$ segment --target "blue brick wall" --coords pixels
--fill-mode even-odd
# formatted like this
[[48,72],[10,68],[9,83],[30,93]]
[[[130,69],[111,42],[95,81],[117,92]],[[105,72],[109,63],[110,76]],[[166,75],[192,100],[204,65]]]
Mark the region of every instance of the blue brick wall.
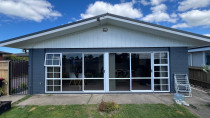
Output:
[[28,80],[29,88],[29,94],[44,94],[45,92],[45,70],[44,65],[45,53],[56,52],[140,52],[159,51],[169,51],[170,67],[170,88],[171,92],[175,92],[174,87],[174,79],[173,74],[178,73],[184,73],[182,74],[188,73],[188,66],[187,48],[183,47],[173,47],[169,48],[130,48],[102,49],[30,49],[29,52],[29,82]]

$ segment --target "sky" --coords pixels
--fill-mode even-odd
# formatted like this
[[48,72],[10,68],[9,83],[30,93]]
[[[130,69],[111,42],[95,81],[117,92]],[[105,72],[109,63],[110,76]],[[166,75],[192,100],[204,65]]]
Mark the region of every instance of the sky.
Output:
[[[84,19],[105,13],[110,13],[131,18],[152,23],[178,29],[195,33],[203,35],[210,36],[210,0],[105,0],[101,1],[95,0],[0,0],[0,41],[16,37],[35,32],[54,27]],[[15,53],[19,53],[23,50],[10,48],[0,47],[0,51]]]

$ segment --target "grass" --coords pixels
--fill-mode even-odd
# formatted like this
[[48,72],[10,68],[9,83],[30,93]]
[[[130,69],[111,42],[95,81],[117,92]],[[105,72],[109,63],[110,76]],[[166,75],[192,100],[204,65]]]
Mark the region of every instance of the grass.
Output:
[[96,118],[112,117],[117,118],[197,118],[197,116],[196,116],[191,113],[185,108],[182,106],[176,105],[174,104],[169,106],[162,104],[139,104],[141,105],[133,104],[130,104],[126,105],[119,105],[120,110],[109,113],[103,113],[98,111],[98,106],[96,105],[63,105],[55,106],[51,105],[43,106],[26,106],[23,108],[16,106],[15,106],[9,111],[1,115],[0,118],[52,118],[89,118],[87,117]]

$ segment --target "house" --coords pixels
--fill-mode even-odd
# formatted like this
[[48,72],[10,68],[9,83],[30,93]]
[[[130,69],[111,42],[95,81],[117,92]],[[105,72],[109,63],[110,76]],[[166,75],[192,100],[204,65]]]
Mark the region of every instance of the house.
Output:
[[10,55],[11,53],[0,51],[0,60],[3,60],[3,56],[6,55]]
[[173,74],[188,74],[188,47],[202,46],[210,43],[210,38],[205,36],[166,27],[128,18],[107,13],[72,23],[34,33],[0,42],[0,46],[2,46],[29,50],[29,93],[32,94],[57,93],[100,93],[143,92],[175,92]]
[[188,51],[188,64],[189,66],[202,67],[203,63],[205,65],[210,65],[210,46],[201,46],[203,47],[190,48]]

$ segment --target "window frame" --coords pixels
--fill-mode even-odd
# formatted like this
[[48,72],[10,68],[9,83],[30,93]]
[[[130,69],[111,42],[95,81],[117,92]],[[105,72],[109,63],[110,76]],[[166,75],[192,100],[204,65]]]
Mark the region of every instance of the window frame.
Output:
[[[45,59],[44,64],[45,68],[46,66],[51,67],[49,66],[53,67],[58,66],[60,67],[62,64],[61,65],[62,61],[62,53],[45,53]],[[54,58],[54,55],[59,54],[60,55],[59,64],[57,65],[53,65],[53,60],[56,60],[54,59],[47,59],[47,55],[49,55],[52,54]],[[52,65],[48,65],[46,64],[47,60],[52,60]]]

